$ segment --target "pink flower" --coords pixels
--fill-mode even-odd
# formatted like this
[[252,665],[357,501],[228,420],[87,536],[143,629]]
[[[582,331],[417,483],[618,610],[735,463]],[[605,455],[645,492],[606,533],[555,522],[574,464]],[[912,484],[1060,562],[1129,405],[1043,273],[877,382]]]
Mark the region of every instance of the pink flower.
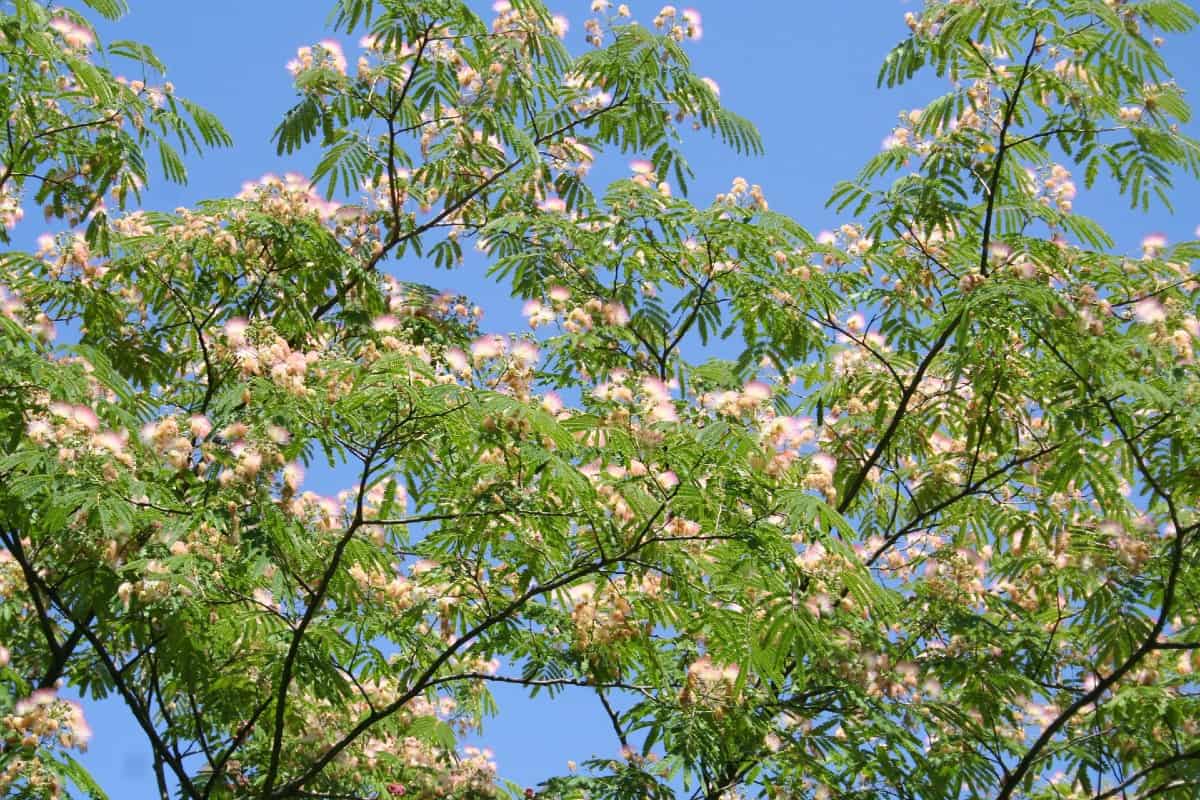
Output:
[[119,455],[124,451],[127,441],[127,435],[123,432],[119,434],[113,431],[106,431],[98,434],[93,438],[97,445],[107,450],[114,455]]
[[253,598],[256,603],[263,606],[273,608],[274,606],[274,599],[272,593],[268,590],[264,588],[257,588],[253,590]]
[[1165,235],[1160,233],[1152,233],[1143,238],[1142,243],[1143,255],[1147,258],[1154,258],[1158,257],[1167,245],[1167,239]]
[[43,444],[49,440],[53,430],[49,423],[44,420],[34,419],[29,422],[26,427],[26,434],[31,441],[38,444]]
[[199,439],[203,439],[208,436],[213,427],[212,423],[205,415],[194,415],[189,418],[189,428],[193,437]]
[[512,355],[513,359],[523,366],[530,367],[537,363],[540,357],[540,352],[537,346],[531,342],[525,341],[519,341],[512,346]]
[[674,405],[669,402],[664,402],[656,405],[651,409],[649,416],[652,421],[659,422],[676,422],[679,418]]
[[1142,323],[1152,324],[1164,321],[1166,317],[1165,310],[1162,303],[1155,297],[1150,297],[1139,301],[1134,306],[1134,312],[1137,319]]
[[347,67],[347,61],[340,43],[332,39],[328,39],[318,42],[319,46],[326,52],[327,56],[331,59],[334,69],[341,73],[345,74]]
[[836,467],[836,460],[831,456],[825,453],[817,453],[812,458],[813,466],[823,473],[832,475]]
[[648,377],[642,379],[641,386],[642,390],[650,399],[659,404],[670,402],[670,391],[667,383],[658,378]]
[[656,477],[656,479],[662,488],[669,490],[675,487],[679,484],[679,478],[675,472],[668,470],[659,473]]
[[762,402],[770,399],[771,395],[771,386],[763,381],[755,380],[747,383],[743,388],[743,392],[744,396],[757,402]]
[[566,211],[566,202],[562,198],[556,197],[551,197],[542,201],[537,204],[538,209],[545,212],[561,213]]
[[253,450],[245,450],[239,459],[238,465],[238,469],[246,478],[252,478],[256,476],[262,467],[263,459],[261,454]]
[[75,48],[86,48],[94,44],[94,37],[89,30],[74,23],[70,20],[62,17],[56,17],[50,23],[50,27],[61,35],[69,46]]
[[231,346],[237,346],[245,342],[245,335],[248,325],[248,321],[240,317],[233,317],[226,321],[224,328],[224,333],[225,337]]
[[89,431],[94,431],[98,430],[99,424],[99,420],[94,410],[87,406],[83,405],[72,406],[71,413],[72,420],[82,427]]
[[505,352],[504,341],[499,335],[493,334],[480,336],[471,343],[471,354],[474,361],[478,362],[499,357]]
[[304,470],[300,464],[293,462],[284,467],[282,474],[283,484],[292,492],[296,492],[303,480],[304,476]]
[[14,708],[15,713],[19,715],[23,715],[36,708],[46,706],[52,704],[56,699],[56,690],[52,688],[34,690],[29,697],[21,700],[17,702]]
[[448,365],[454,372],[461,373],[465,373],[469,371],[469,362],[465,353],[459,348],[450,348],[445,353],[445,359]]
[[542,407],[551,414],[557,414],[563,410],[564,406],[563,402],[559,395],[555,392],[547,392],[542,399]]
[[604,304],[604,316],[607,323],[611,325],[618,326],[627,324],[630,318],[629,313],[624,305],[616,302],[612,302]]
[[398,318],[392,315],[381,315],[373,320],[372,326],[374,331],[381,332],[389,332],[394,330],[399,326],[399,322]]
[[1021,260],[1012,265],[1013,271],[1020,277],[1027,280],[1035,278],[1037,274],[1037,267],[1033,262],[1026,260]]
[[631,171],[638,175],[648,175],[654,172],[653,164],[647,160],[641,159],[636,159],[638,160],[631,161],[629,165]]

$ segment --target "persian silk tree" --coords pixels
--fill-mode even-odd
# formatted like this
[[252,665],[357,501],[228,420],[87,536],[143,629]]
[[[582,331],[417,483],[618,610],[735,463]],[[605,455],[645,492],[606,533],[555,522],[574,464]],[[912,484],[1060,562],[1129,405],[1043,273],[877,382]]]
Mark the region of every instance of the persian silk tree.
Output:
[[[691,73],[686,48],[701,32],[699,13],[669,6],[637,23],[626,6],[595,0],[578,47],[564,45],[568,23],[534,0],[500,2],[486,19],[461,0],[339,0],[331,18],[354,52],[332,40],[301,49],[291,64],[299,97],[276,131],[280,153],[321,147],[312,178],[266,178],[233,197],[166,214],[134,206],[154,156],[169,179],[185,177],[180,149],[229,143],[215,119],[175,95],[152,52],[132,42],[103,43],[75,10],[11,0],[0,18],[7,137],[0,142],[0,212],[7,227],[38,206],[64,230],[0,261],[0,791],[13,798],[103,794],[72,755],[89,737],[82,709],[59,694],[120,698],[146,738],[162,794],[189,798],[612,798],[1195,798],[1200,790],[1200,409],[1198,243],[1146,238],[1141,253],[1122,253],[1083,209],[1118,200],[1146,210],[1169,204],[1171,180],[1200,173],[1200,145],[1180,132],[1190,113],[1159,51],[1160,38],[1189,32],[1200,18],[1179,0],[928,0],[880,72],[886,86],[918,77],[946,93],[902,114],[880,153],[830,200],[845,224],[817,235],[769,208],[761,189],[741,179],[707,205],[686,197],[685,133],[709,130],[739,153],[760,149],[754,129],[721,106],[716,85]],[[529,791],[505,782],[485,752],[458,743],[495,713],[494,684],[593,694],[611,719],[614,756],[581,761]],[[472,300],[406,280],[406,264],[459,265],[468,247],[525,306],[527,330],[491,331]],[[625,177],[601,188],[587,173],[605,155],[631,163]],[[332,464],[343,489],[321,495],[304,474],[314,462]],[[136,61],[143,80],[117,79],[119,60]],[[87,0],[91,11],[116,16],[119,0]],[[704,345],[719,340],[729,360],[708,359]]]

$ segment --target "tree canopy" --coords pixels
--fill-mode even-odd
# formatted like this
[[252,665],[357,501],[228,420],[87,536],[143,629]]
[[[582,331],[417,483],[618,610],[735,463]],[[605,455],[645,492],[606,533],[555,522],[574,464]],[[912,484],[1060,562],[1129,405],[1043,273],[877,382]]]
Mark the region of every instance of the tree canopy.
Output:
[[[90,736],[83,708],[58,693],[120,697],[151,746],[161,794],[186,798],[635,798],[1185,800],[1200,788],[1200,367],[1199,243],[1147,237],[1139,254],[1119,253],[1104,228],[1073,208],[1083,190],[1156,214],[1170,208],[1172,181],[1200,176],[1200,143],[1181,132],[1191,113],[1160,51],[1161,38],[1191,32],[1200,16],[1183,0],[927,0],[879,72],[889,88],[923,75],[946,92],[901,114],[883,149],[829,199],[846,223],[818,233],[771,209],[761,187],[740,179],[706,205],[688,196],[687,136],[705,130],[742,155],[760,151],[759,136],[688,63],[701,15],[669,5],[639,22],[625,5],[594,0],[583,53],[565,45],[566,23],[537,0],[501,0],[485,18],[461,0],[336,0],[330,21],[358,50],[330,40],[301,48],[291,65],[298,97],[275,132],[280,153],[320,147],[312,177],[266,177],[235,196],[164,214],[138,205],[151,176],[184,181],[188,153],[232,144],[215,116],[177,95],[149,47],[100,39],[88,18],[121,16],[124,0],[82,0],[79,11],[27,0],[0,2],[0,96],[9,112],[0,149],[0,221],[10,230],[34,207],[61,224],[34,252],[5,249],[0,268],[0,791],[19,798],[105,795],[73,755]],[[484,750],[459,745],[465,732],[487,729],[495,683],[600,696],[621,756],[582,761],[531,790],[506,782]],[[420,260],[453,270],[472,246],[524,307],[528,330],[489,330],[474,300],[406,280],[404,264]],[[336,496],[306,489],[305,470],[327,462],[345,482]],[[598,187],[587,173],[599,158],[633,159],[626,178]],[[708,358],[715,341],[739,356]]]

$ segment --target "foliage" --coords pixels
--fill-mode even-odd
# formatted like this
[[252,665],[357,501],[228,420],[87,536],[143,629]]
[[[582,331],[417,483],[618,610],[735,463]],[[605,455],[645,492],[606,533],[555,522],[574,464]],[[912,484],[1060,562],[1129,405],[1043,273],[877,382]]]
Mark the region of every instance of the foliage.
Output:
[[[948,82],[947,94],[901,116],[884,149],[830,199],[849,221],[817,236],[769,208],[760,188],[740,179],[706,207],[687,198],[683,132],[707,129],[740,153],[761,149],[752,126],[721,106],[715,84],[691,73],[685,44],[701,32],[698,14],[667,7],[644,26],[602,0],[584,31],[593,49],[577,57],[560,42],[566,24],[534,0],[512,0],[486,21],[459,0],[339,0],[331,17],[341,31],[364,37],[354,66],[335,40],[301,49],[292,65],[299,97],[276,131],[281,154],[320,144],[313,182],[289,175],[177,214],[102,211],[106,193],[121,204],[147,180],[144,152],[156,150],[168,179],[185,177],[179,149],[230,143],[217,121],[167,88],[113,78],[82,15],[14,0],[0,19],[9,123],[0,188],[11,228],[24,191],[71,230],[3,258],[0,381],[0,787],[17,798],[103,793],[67,752],[88,740],[81,709],[56,695],[64,683],[89,697],[120,696],[151,744],[160,789],[187,798],[491,797],[521,794],[458,738],[495,711],[491,683],[595,694],[609,713],[622,758],[589,761],[537,788],[544,798],[859,798],[1192,798],[1200,784],[1199,488],[1198,243],[1147,238],[1139,258],[1116,253],[1103,228],[1074,210],[1077,186],[1117,191],[1138,209],[1169,202],[1171,180],[1200,171],[1200,145],[1179,131],[1190,115],[1155,37],[1188,32],[1200,18],[1180,0],[929,0],[879,74],[889,87],[927,71]],[[527,333],[485,331],[471,300],[402,281],[388,271],[402,257],[455,268],[469,243],[485,253],[493,275],[526,303]],[[629,177],[597,189],[585,176],[605,151],[636,155]],[[350,486],[332,498],[304,489],[305,470],[327,462]],[[114,41],[106,52],[163,71],[146,47]],[[694,358],[716,339],[742,354],[727,361]],[[116,17],[122,4],[91,0],[94,12]]]

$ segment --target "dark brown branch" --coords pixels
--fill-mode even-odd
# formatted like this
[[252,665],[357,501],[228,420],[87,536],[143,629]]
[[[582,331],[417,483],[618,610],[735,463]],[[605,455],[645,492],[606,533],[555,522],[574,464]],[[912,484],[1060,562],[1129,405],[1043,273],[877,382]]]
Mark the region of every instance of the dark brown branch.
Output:
[[1008,98],[1004,115],[999,133],[996,160],[988,187],[982,237],[980,260],[980,274],[988,276],[988,261],[990,254],[990,243],[994,212],[1005,155],[1011,145],[1007,140],[1007,133],[1014,119],[1021,92],[1028,77],[1033,57],[1039,49],[1040,28],[1034,31],[1033,42],[1027,54],[1014,91]]
[[1178,753],[1154,762],[1130,776],[1117,786],[1094,796],[1092,800],[1107,800],[1119,794],[1123,794],[1126,789],[1142,780],[1152,773],[1187,760],[1200,759],[1200,747],[1191,750]]
[[1188,530],[1183,526],[1174,499],[1150,469],[1144,455],[1126,429],[1111,400],[1097,392],[1090,381],[1047,339],[1035,331],[1035,335],[1047,348],[1079,381],[1088,394],[1096,395],[1106,410],[1112,423],[1133,459],[1139,473],[1151,490],[1165,505],[1174,530],[1168,574],[1164,585],[1162,603],[1156,619],[1144,640],[1112,673],[1098,681],[1094,688],[1080,697],[1050,722],[1014,768],[1009,779],[1002,786],[996,800],[1009,800],[1048,744],[1063,727],[1083,709],[1094,703],[1131,671],[1153,650],[1169,619],[1183,562],[1184,540]]
[[[363,278],[374,271],[378,265],[396,246],[415,238],[432,229],[456,213],[522,163],[518,158],[509,163],[462,196],[444,207],[435,217],[404,234],[394,230],[379,252],[372,257],[359,273],[338,288],[335,294],[313,311],[312,318],[317,321],[344,300],[347,295],[356,288]],[[602,114],[624,105],[628,98],[624,98],[563,125],[534,140],[535,146],[589,122]]]
[[274,797],[286,797],[321,773],[330,762],[377,723],[396,713],[414,698],[426,691],[439,670],[457,653],[484,633],[518,613],[530,600],[556,590],[622,561],[657,540],[647,535],[666,511],[668,504],[678,490],[677,486],[659,505],[655,511],[647,520],[629,547],[610,557],[590,560],[561,574],[550,582],[531,586],[494,614],[482,620],[442,650],[412,683],[411,687],[390,704],[378,712],[368,714],[337,742],[312,761],[304,772],[274,793]]
[[[295,629],[282,666],[275,705],[274,726],[271,749],[262,791],[263,798],[270,796],[279,769],[285,726],[287,693],[290,687],[295,665],[304,636],[323,604],[333,577],[341,565],[341,560],[348,545],[365,521],[364,508],[367,485],[373,473],[373,461],[382,447],[384,437],[380,438],[364,461],[356,503],[354,517],[335,547],[328,564],[308,603],[305,613]],[[398,423],[397,427],[406,423],[407,419]]]

